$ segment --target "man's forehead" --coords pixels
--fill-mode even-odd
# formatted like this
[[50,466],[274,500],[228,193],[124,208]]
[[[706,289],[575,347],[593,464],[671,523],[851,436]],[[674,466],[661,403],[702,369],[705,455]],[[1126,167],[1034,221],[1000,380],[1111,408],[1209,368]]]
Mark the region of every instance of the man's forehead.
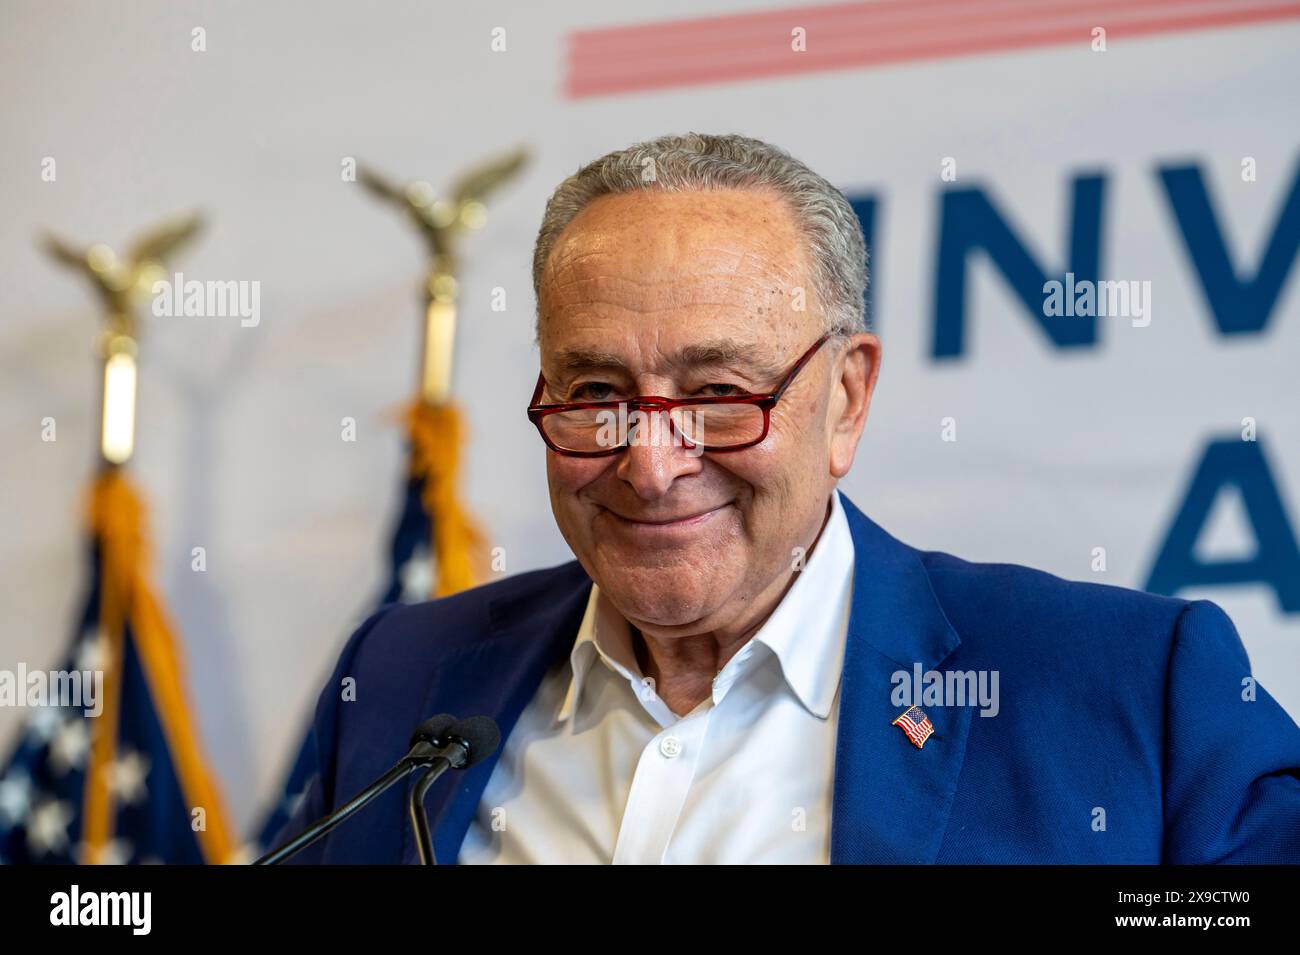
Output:
[[712,278],[740,280],[746,277],[773,276],[794,283],[800,282],[804,263],[804,243],[788,206],[780,197],[758,189],[665,193],[656,191],[603,196],[590,203],[564,230],[548,258],[541,282],[562,296],[576,285],[616,282],[627,277],[649,285],[668,271],[708,284]]
[[595,367],[637,363],[626,354],[616,363],[607,342],[634,338],[642,344],[627,344],[629,353],[646,347],[644,342],[664,340],[655,360],[680,365],[720,364],[764,366],[781,347],[780,340],[801,338],[810,318],[798,312],[815,309],[803,255],[805,247],[781,198],[759,190],[719,192],[647,193],[600,197],[572,222],[552,254],[540,288],[538,337],[549,367]]

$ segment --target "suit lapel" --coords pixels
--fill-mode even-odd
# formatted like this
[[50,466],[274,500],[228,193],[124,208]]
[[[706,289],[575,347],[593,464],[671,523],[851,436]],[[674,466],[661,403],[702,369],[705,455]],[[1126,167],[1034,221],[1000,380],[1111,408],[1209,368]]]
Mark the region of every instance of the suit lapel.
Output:
[[961,643],[939,606],[917,552],[889,536],[841,494],[855,546],[854,584],[841,687],[833,801],[831,862],[841,864],[888,863],[921,864],[935,861],[946,826],[964,757],[972,715],[970,707],[924,707],[936,730],[919,750],[892,721],[907,708],[891,703],[892,675],[901,669],[911,675],[916,664],[924,671],[936,669]]
[[[576,561],[556,569],[555,578],[522,594],[499,599],[488,607],[488,634],[456,649],[439,665],[425,699],[424,716],[446,712],[462,718],[474,715],[490,715],[499,725],[502,742],[491,756],[466,772],[449,771],[430,789],[425,801],[434,838],[435,853],[440,864],[453,864],[504,745],[526,704],[532,699],[549,667],[566,657],[575,640],[590,592],[591,581]],[[404,826],[402,863],[416,864],[419,858],[409,823]],[[414,776],[408,782],[408,797],[417,780]]]

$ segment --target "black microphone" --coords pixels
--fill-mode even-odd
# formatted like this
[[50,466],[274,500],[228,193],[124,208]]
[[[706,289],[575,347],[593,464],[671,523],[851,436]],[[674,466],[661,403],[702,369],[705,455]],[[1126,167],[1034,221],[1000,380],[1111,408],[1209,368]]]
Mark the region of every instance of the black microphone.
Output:
[[408,810],[414,832],[420,865],[437,865],[433,847],[424,800],[429,788],[448,768],[467,769],[478,763],[495,751],[500,741],[500,731],[494,720],[486,716],[476,716],[442,728],[442,746],[434,744],[438,754],[409,793]]
[[474,716],[458,722],[444,729],[446,738],[464,752],[466,761],[454,768],[468,769],[490,755],[500,743],[500,731],[494,720],[486,716]]
[[449,714],[440,714],[426,720],[417,727],[410,740],[410,750],[395,766],[343,806],[314,823],[291,841],[256,860],[253,865],[274,865],[282,862],[318,840],[369,803],[401,779],[418,769],[439,761],[448,762],[443,749],[452,744],[446,737],[451,728],[473,721],[459,721]]
[[458,723],[455,717],[444,713],[430,718],[421,723],[412,734],[409,742],[410,750],[404,759],[428,760],[439,755],[439,749],[447,742],[444,738],[448,731]]

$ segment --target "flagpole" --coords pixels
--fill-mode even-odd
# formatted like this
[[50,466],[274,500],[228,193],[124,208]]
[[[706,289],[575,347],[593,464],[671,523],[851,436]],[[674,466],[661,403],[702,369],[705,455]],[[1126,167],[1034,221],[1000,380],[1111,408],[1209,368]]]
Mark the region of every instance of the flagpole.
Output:
[[438,198],[428,182],[413,182],[402,187],[366,166],[358,169],[359,179],[376,198],[401,208],[424,239],[431,258],[423,285],[423,321],[417,394],[406,410],[411,475],[423,483],[422,498],[430,523],[430,549],[438,565],[431,597],[452,594],[478,583],[486,566],[486,542],[481,530],[464,508],[458,492],[460,461],[465,429],[464,417],[452,397],[460,270],[459,243],[465,234],[482,227],[486,218],[485,196],[518,174],[527,160],[527,150],[521,147],[468,169],[453,184],[447,198]]
[[106,245],[94,245],[83,253],[51,235],[45,239],[44,248],[57,260],[89,277],[104,306],[107,318],[99,342],[101,365],[99,467],[90,490],[86,521],[96,549],[99,588],[98,631],[104,646],[104,709],[92,725],[82,811],[82,863],[93,864],[107,861],[107,849],[115,836],[116,798],[113,773],[117,758],[128,625],[182,793],[190,809],[202,808],[204,823],[194,834],[204,858],[210,862],[231,861],[235,845],[220,796],[200,753],[185,694],[179,644],[148,577],[148,541],[144,503],[124,471],[134,453],[138,386],[139,328],[135,311],[165,274],[164,259],[196,236],[203,224],[199,215],[192,214],[167,222],[143,235],[122,258]]
[[[522,147],[468,170],[454,182],[447,199],[438,199],[429,183],[398,184],[365,165],[358,167],[356,176],[371,195],[401,211],[416,227],[430,253],[421,288],[422,321],[417,383],[414,396],[403,407],[408,453],[407,489],[393,535],[390,577],[380,603],[424,599],[452,594],[477,584],[486,576],[486,538],[461,503],[458,486],[465,433],[464,417],[453,399],[454,356],[458,314],[460,237],[482,226],[485,219],[484,196],[520,171],[528,154]],[[310,728],[301,742],[277,802],[259,827],[259,840],[264,848],[294,834],[283,829],[294,817],[294,809],[319,771]],[[436,566],[437,574],[427,574],[428,563],[420,552],[422,542]]]

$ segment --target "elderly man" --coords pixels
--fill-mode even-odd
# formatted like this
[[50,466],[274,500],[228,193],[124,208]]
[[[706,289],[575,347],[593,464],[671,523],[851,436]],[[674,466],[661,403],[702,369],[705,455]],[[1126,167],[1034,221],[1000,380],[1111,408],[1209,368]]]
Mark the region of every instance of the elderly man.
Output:
[[[975,564],[910,548],[888,535],[835,489],[854,461],[881,363],[880,342],[864,328],[865,247],[855,215],[838,190],[780,149],[739,135],[664,137],[601,157],[561,184],[548,204],[533,258],[541,368],[528,413],[544,444],[555,521],[578,560],[429,603],[381,610],[354,634],[320,699],[314,728],[322,771],[286,835],[342,804],[406,752],[411,727],[435,712],[491,715],[505,739],[480,765],[437,781],[426,798],[439,862],[704,863],[1300,862],[1300,728],[1249,676],[1248,661],[1230,621],[1216,606],[1067,581],[1019,566]],[[410,862],[418,857],[400,786],[298,857],[299,862]]]

